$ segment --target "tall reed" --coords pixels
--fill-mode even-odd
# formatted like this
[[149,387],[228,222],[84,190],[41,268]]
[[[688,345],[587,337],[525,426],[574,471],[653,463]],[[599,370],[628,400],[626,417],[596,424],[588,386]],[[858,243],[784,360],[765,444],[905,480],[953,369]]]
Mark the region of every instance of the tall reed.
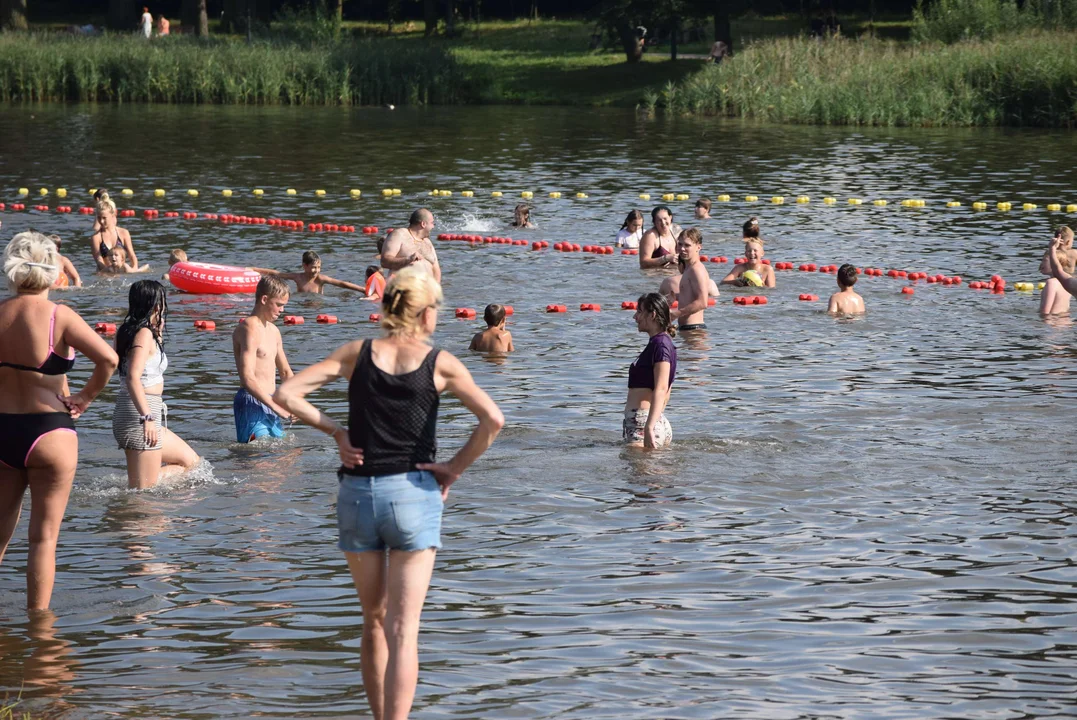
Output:
[[200,41],[190,38],[146,39],[122,36],[82,38],[60,36],[4,34],[0,36],[0,101],[65,101],[317,105],[448,104],[464,102],[477,95],[465,73],[461,71],[451,54],[440,46],[384,40],[358,41],[315,47],[264,42],[251,44],[230,40]]
[[906,45],[872,39],[819,41],[807,38],[779,39],[757,42],[717,66],[711,66],[649,101],[675,112],[714,114],[788,123],[903,126],[1027,126],[1072,127],[1077,124],[1077,33],[1067,32],[1028,31],[991,40],[953,44],[929,43]]

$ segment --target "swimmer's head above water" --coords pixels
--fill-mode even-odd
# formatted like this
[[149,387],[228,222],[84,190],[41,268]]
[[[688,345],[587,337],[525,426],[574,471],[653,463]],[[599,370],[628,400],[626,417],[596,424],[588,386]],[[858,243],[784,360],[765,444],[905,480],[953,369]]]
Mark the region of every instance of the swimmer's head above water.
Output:
[[710,219],[710,211],[712,206],[711,201],[707,198],[699,198],[695,204],[695,219]]
[[745,244],[744,256],[750,265],[757,265],[762,259],[764,255],[763,243],[758,239],[746,239]]
[[484,315],[484,320],[490,328],[503,326],[506,315],[506,311],[504,306],[499,304],[490,304],[485,308]]
[[653,208],[651,215],[654,228],[660,235],[664,235],[669,230],[672,225],[673,218],[673,214],[669,207],[662,205]]
[[1067,226],[1059,226],[1055,233],[1055,237],[1060,239],[1065,247],[1072,247],[1074,240],[1074,231]]
[[760,234],[760,228],[758,219],[753,216],[744,223],[742,227],[743,238],[759,238]]
[[308,250],[303,253],[302,258],[302,265],[306,274],[311,277],[317,277],[321,269],[321,260],[319,254],[312,250]]
[[187,262],[188,258],[186,252],[181,249],[174,249],[170,252],[169,261],[169,268],[179,262]]
[[268,321],[275,320],[282,312],[289,299],[289,289],[285,281],[275,275],[263,275],[258,282],[255,293],[256,299],[254,315]]
[[527,204],[521,203],[514,208],[514,218],[512,224],[513,227],[527,227],[530,223],[530,215],[531,209]]
[[421,239],[429,238],[432,230],[435,224],[434,217],[431,211],[426,208],[418,208],[409,216],[409,229],[414,237]]
[[836,277],[839,287],[843,290],[853,287],[857,280],[857,268],[851,264],[845,263],[838,269]]
[[632,233],[638,232],[643,226],[644,218],[641,211],[634,209],[628,213],[621,229],[626,230]]
[[699,254],[702,248],[702,233],[698,228],[692,227],[686,229],[681,232],[677,239],[676,248],[679,267],[681,264],[686,265],[694,261],[698,260]]
[[643,294],[638,298],[636,311],[634,315],[638,330],[649,334],[653,331],[660,332],[664,331],[672,337],[676,337],[676,329],[672,322],[670,305],[666,297],[659,293],[652,292]]

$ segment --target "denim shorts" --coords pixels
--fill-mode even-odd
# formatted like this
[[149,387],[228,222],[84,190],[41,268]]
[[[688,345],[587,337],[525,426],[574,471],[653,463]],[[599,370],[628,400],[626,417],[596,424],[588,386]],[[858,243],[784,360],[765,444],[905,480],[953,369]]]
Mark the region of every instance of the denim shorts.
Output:
[[444,505],[439,484],[431,473],[426,471],[413,471],[405,473],[379,476],[353,476],[340,474],[337,507],[339,538],[338,548],[345,552],[381,551],[387,548],[395,550],[416,551],[441,547],[440,531]]

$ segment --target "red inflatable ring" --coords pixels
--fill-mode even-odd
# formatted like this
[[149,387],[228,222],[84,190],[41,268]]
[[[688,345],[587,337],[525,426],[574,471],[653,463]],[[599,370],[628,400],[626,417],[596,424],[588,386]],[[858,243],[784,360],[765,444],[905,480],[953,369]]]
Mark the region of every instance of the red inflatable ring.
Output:
[[254,293],[261,274],[251,270],[239,267],[196,262],[179,262],[171,266],[168,273],[172,285],[185,292],[196,294],[225,294]]

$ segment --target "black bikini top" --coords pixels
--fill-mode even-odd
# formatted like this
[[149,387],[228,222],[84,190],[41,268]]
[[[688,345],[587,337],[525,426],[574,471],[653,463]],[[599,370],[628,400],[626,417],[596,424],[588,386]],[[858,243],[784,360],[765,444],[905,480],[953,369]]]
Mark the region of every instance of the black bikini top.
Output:
[[8,367],[13,369],[39,373],[43,375],[55,376],[67,374],[73,367],[75,359],[75,351],[71,348],[70,357],[66,358],[54,352],[54,329],[56,312],[59,306],[55,305],[50,321],[49,348],[49,354],[43,363],[37,367],[27,366],[15,363],[0,361],[0,367]]

